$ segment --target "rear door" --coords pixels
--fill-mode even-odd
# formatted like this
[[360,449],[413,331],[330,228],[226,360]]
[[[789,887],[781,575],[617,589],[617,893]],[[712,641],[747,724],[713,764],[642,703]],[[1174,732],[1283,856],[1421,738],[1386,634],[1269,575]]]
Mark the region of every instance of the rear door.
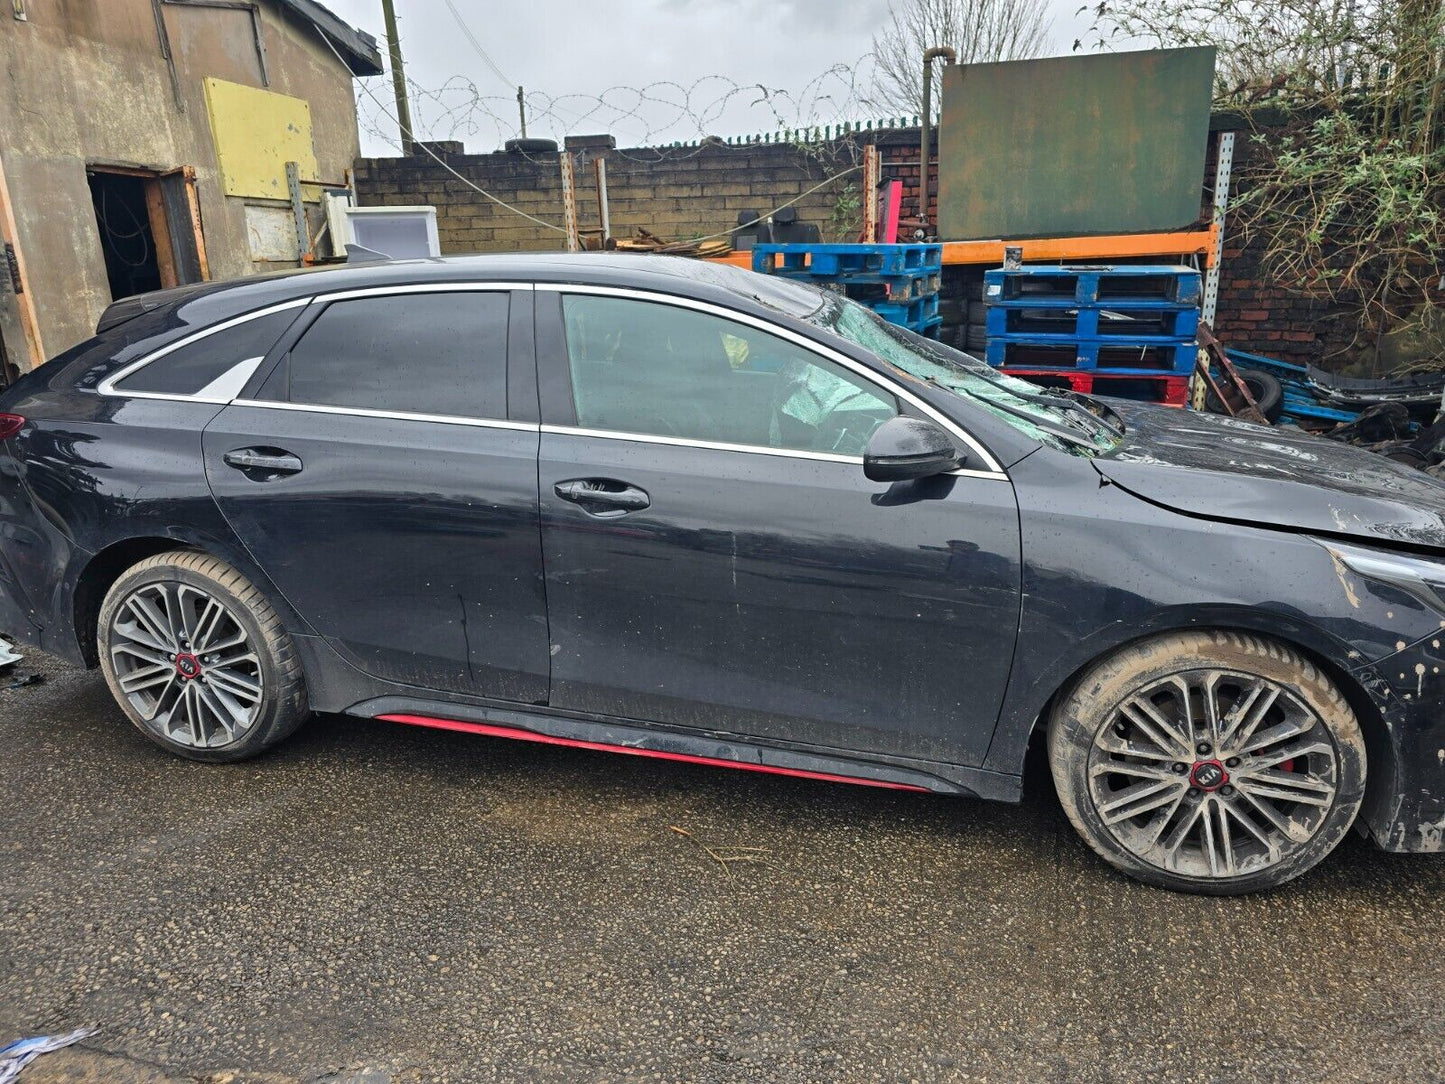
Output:
[[[548,676],[548,645],[537,519],[536,461],[538,450],[531,290],[495,284],[450,285],[353,291],[317,299],[273,352],[244,395],[223,409],[203,435],[207,477],[223,512],[252,555],[302,616],[355,666],[376,677],[421,687],[523,702],[545,702]],[[521,387],[509,387],[509,352]]]
[[921,410],[906,394],[762,321],[686,300],[579,287],[537,288],[544,421],[539,476],[553,659],[552,706],[766,739],[967,764],[983,761],[1010,667],[1019,614],[1021,543],[1013,487],[979,447],[970,449],[972,470],[889,486],[865,478],[861,455],[874,428],[899,413]]

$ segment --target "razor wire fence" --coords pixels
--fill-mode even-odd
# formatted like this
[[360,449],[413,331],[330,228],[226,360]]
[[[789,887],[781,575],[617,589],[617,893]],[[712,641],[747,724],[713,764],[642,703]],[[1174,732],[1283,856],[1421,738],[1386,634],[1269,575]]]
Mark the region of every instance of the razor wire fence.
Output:
[[[551,94],[537,89],[522,93],[527,135],[562,142],[567,135],[608,134],[616,138],[618,156],[646,161],[700,152],[704,147],[743,148],[760,144],[792,144],[815,157],[827,157],[824,147],[849,135],[917,125],[918,117],[880,116],[873,94],[875,74],[872,58],[866,56],[851,64],[834,65],[797,88],[772,87],[759,83],[740,83],[725,75],[703,75],[688,83],[667,80],[636,87],[613,85],[596,94]],[[471,78],[457,74],[432,87],[408,78],[414,139],[426,141],[461,140],[477,152],[497,150],[523,133],[517,95],[484,93]],[[358,93],[358,113],[363,133],[391,147],[401,146],[395,115],[374,97]]]

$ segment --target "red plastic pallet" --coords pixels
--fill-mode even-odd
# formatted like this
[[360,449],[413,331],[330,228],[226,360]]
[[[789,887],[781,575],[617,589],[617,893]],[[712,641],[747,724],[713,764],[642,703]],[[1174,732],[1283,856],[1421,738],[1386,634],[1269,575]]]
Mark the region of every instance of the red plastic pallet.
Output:
[[1042,386],[1068,388],[1080,393],[1131,399],[1173,406],[1185,406],[1189,399],[1189,375],[1166,375],[1156,376],[1142,375],[1112,376],[1090,371],[1062,371],[1058,369],[1034,369],[1018,367],[1005,367],[1001,371]]

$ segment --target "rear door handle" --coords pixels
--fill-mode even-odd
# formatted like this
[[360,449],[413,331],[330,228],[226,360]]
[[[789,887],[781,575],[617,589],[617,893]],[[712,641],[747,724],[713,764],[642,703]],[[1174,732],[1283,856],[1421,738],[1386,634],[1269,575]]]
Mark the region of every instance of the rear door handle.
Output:
[[651,501],[647,492],[638,487],[612,479],[600,478],[565,480],[556,484],[553,489],[561,499],[577,504],[590,514],[605,517],[616,516],[650,507]]
[[243,448],[226,452],[222,458],[227,465],[251,475],[265,475],[274,477],[299,473],[304,467],[302,460],[293,454],[278,450],[264,450],[253,448]]

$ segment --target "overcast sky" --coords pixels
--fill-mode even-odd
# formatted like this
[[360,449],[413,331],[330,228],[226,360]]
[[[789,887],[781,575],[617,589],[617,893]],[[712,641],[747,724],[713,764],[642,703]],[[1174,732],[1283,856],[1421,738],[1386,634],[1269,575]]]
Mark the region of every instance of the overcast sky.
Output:
[[[445,0],[395,0],[408,77],[433,94],[421,94],[414,105],[417,131],[432,138],[463,138],[469,151],[490,151],[516,132],[516,84],[527,87],[530,135],[558,138],[569,133],[611,132],[622,146],[695,139],[703,134],[734,135],[881,115],[866,102],[871,80],[866,58],[874,34],[887,19],[887,0],[541,0],[505,4],[489,0],[451,0],[466,30]],[[361,94],[363,153],[394,154],[395,127],[382,112],[393,113],[390,79],[381,77],[360,81],[381,104]],[[1081,0],[1051,0],[1050,54],[1066,54],[1087,29],[1088,15],[1075,15]],[[336,14],[385,42],[380,0],[323,0]],[[755,84],[784,94],[759,103]],[[467,30],[491,60],[490,65],[468,38]],[[653,86],[671,81],[689,88]]]

